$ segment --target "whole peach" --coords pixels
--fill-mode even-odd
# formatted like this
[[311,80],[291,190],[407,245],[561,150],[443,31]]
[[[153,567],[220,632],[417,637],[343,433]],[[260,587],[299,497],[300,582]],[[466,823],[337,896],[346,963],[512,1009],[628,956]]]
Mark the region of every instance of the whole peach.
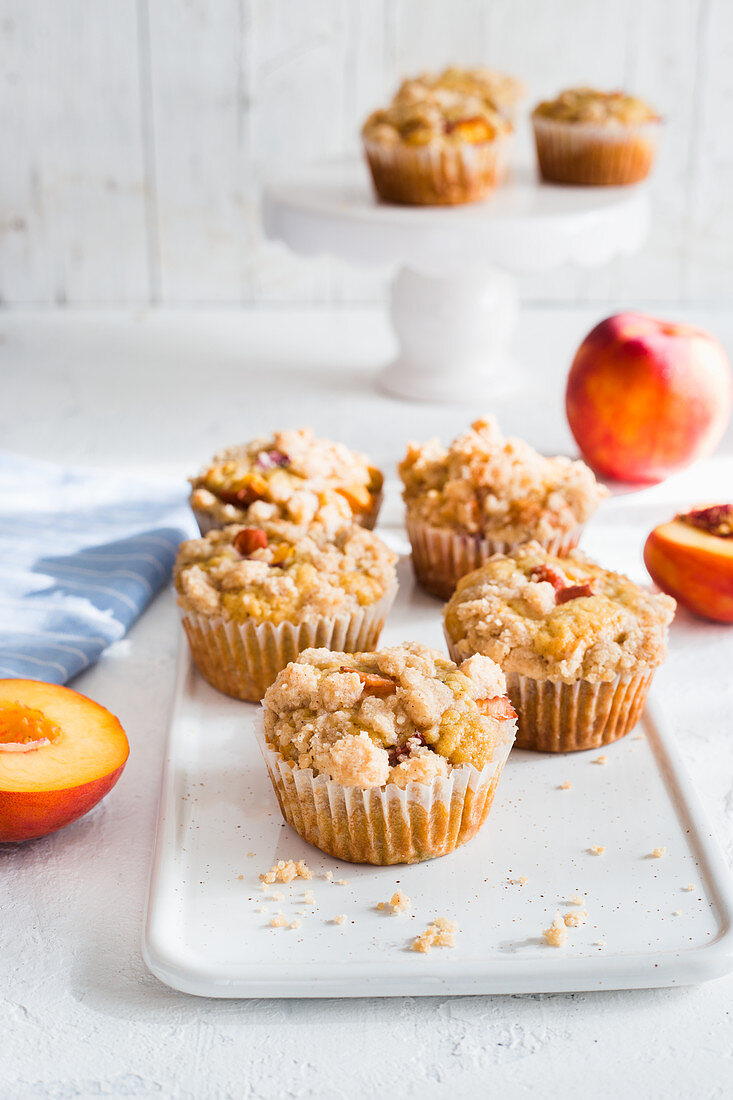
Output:
[[727,427],[733,404],[733,381],[729,361],[719,340],[703,330],[684,324],[659,320],[640,313],[621,313],[605,319],[590,332],[578,349],[569,373],[566,394],[566,411],[571,430],[585,459],[598,472],[615,479],[651,484],[713,451]]

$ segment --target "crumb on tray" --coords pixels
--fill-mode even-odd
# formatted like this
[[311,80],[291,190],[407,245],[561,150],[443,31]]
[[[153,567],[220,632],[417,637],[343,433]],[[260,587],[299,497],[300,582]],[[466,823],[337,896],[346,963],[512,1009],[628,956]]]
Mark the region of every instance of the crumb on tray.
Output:
[[544,929],[542,934],[547,944],[554,947],[561,947],[566,943],[567,937],[567,929],[559,911],[556,911],[553,921],[549,928]]
[[442,947],[455,947],[455,936],[458,929],[456,923],[443,917],[438,917],[418,936],[411,942],[411,950],[426,954],[435,946]]

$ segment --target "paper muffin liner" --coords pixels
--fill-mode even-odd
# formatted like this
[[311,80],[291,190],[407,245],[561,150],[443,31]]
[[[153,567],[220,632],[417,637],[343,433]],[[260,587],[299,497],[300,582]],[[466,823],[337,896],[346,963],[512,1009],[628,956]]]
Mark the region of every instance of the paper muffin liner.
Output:
[[513,673],[507,674],[507,692],[518,715],[517,748],[546,752],[567,752],[598,748],[623,737],[636,725],[642,714],[654,671],[647,669],[637,674],[619,674],[613,680],[605,682],[576,681],[572,683],[534,678]]
[[363,652],[375,649],[387,615],[395,599],[397,588],[396,583],[377,601],[350,614],[321,618],[297,624],[288,622],[277,625],[267,622],[257,623],[251,620],[240,622],[221,616],[208,616],[181,607],[182,620],[194,661],[202,675],[213,687],[225,694],[251,702],[259,701],[278,673],[305,648],[322,647],[341,652]]
[[413,205],[452,205],[481,200],[505,177],[509,137],[498,137],[492,141],[473,144],[467,142],[453,146],[428,145],[419,147],[411,147],[403,144],[387,145],[364,138],[364,148],[376,192],[382,201]]
[[364,789],[344,786],[322,775],[314,775],[312,769],[299,769],[266,740],[264,722],[257,722],[257,737],[284,819],[304,840],[335,858],[355,863],[382,865],[419,862],[445,855],[474,837],[488,815],[500,776],[513,742],[513,734],[497,744],[493,760],[480,770],[471,765],[454,768],[447,778],[436,779],[430,784],[410,782],[404,790],[394,784]]
[[[454,531],[449,528],[437,528],[421,520],[416,520],[407,515],[406,526],[412,550],[412,563],[417,580],[427,592],[444,599],[450,598],[460,578],[477,569],[496,553],[508,553],[517,547],[520,543],[497,539],[492,539]],[[562,556],[578,544],[584,525],[579,525],[568,532],[560,533],[550,539],[537,540],[550,554]]]
[[[203,509],[194,506],[190,497],[189,502],[201,535],[206,535],[209,531],[223,528],[232,524],[241,523],[245,524],[249,522],[244,511],[238,510],[240,514],[238,518],[226,518],[217,514],[217,508]],[[374,529],[383,499],[383,491],[371,493],[371,501],[369,509],[365,512],[353,514],[353,522],[369,530]]]
[[655,159],[662,123],[655,121],[615,128],[584,122],[570,122],[535,115],[532,119],[540,171],[543,178],[548,181],[580,185],[623,185],[639,182],[648,176]]

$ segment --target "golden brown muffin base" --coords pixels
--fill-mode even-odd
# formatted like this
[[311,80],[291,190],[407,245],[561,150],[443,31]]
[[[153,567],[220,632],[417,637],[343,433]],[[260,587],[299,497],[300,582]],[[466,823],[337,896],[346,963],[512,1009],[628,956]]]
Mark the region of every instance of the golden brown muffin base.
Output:
[[642,673],[619,675],[612,681],[594,683],[584,680],[571,683],[549,680],[538,680],[515,673],[507,673],[507,691],[518,716],[518,732],[515,744],[517,748],[545,752],[569,752],[598,748],[624,737],[640,720],[646,701],[654,670],[646,670]]
[[625,185],[640,182],[649,176],[656,154],[658,141],[659,123],[650,123],[613,130],[593,124],[533,117],[533,123],[539,168],[542,176],[546,181],[578,185]]
[[311,769],[299,769],[268,743],[261,728],[257,736],[284,819],[304,840],[333,857],[350,862],[378,865],[409,864],[446,855],[475,836],[488,815],[511,743],[497,747],[495,759],[480,772],[470,766],[454,769],[449,780],[436,780],[431,786],[412,782],[404,791],[392,784],[382,788],[361,789],[343,786],[322,776],[314,776]]
[[505,173],[505,153],[506,139],[499,138],[493,141],[475,144],[466,143],[455,146],[426,146],[414,148],[399,144],[387,146],[377,142],[365,140],[364,147],[375,190],[380,199],[385,202],[412,205],[454,205],[478,201],[486,197],[501,181]]
[[296,624],[287,622],[277,625],[267,622],[257,623],[250,620],[238,622],[219,616],[208,616],[181,608],[182,620],[194,661],[199,671],[209,684],[222,693],[245,701],[258,702],[283,668],[305,649],[322,647],[341,652],[362,652],[375,650],[385,620],[398,590],[396,584],[378,601],[350,614]]
[[[460,579],[481,566],[495,553],[508,553],[518,544],[499,539],[483,538],[445,528],[436,528],[422,521],[411,519],[409,514],[406,519],[406,527],[412,550],[412,564],[418,583],[429,593],[442,599],[449,599]],[[561,533],[552,538],[539,543],[551,554],[562,556],[577,545],[584,527],[580,525],[569,532]]]

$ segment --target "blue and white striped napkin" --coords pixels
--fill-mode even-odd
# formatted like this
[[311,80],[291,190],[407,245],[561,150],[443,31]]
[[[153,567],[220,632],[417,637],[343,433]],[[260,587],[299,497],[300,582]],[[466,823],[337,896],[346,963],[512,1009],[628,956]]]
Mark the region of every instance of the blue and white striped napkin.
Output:
[[0,452],[0,678],[17,677],[63,683],[96,662],[106,647],[123,636],[169,576],[179,541],[195,533],[183,484],[108,471],[68,468]]

